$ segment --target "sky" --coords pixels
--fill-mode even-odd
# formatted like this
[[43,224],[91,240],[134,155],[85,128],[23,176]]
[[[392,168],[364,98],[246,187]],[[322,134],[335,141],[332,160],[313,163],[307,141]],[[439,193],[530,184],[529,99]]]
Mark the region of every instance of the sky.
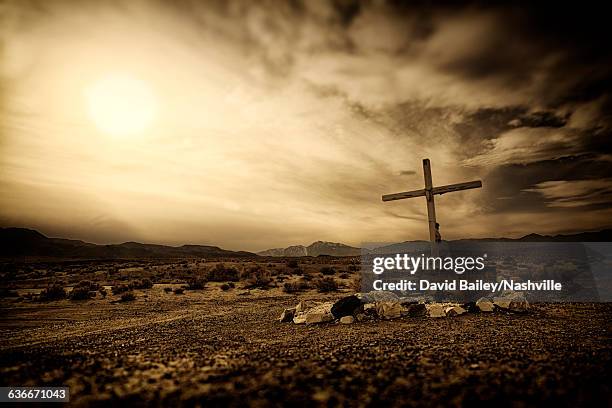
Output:
[[422,158],[431,159],[434,186],[480,179],[484,188],[436,196],[436,210],[443,238],[488,237],[517,237],[531,233],[552,234],[596,230],[612,226],[612,98],[612,69],[607,14],[595,5],[513,5],[477,3],[350,1],[77,1],[2,1],[0,7],[0,225],[34,228],[47,235],[104,243],[135,241],[176,245],[191,243],[254,251],[324,240],[358,246],[363,242],[390,242],[428,238],[424,197],[383,203],[380,195],[423,188]]

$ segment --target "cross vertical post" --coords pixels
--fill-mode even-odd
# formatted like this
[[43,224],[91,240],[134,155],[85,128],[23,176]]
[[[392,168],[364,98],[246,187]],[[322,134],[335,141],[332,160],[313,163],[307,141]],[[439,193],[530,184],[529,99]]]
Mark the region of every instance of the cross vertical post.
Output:
[[430,240],[431,244],[431,256],[438,256],[438,246],[436,240],[436,218],[435,207],[432,178],[431,173],[431,168],[429,159],[423,159],[423,166],[425,186],[425,195],[427,202],[427,208]]

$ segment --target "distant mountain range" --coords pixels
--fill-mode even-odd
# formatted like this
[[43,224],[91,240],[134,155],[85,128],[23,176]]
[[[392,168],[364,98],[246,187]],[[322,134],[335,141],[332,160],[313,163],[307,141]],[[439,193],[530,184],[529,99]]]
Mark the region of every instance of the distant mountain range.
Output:
[[[308,246],[298,245],[280,248],[269,249],[256,253],[261,256],[284,257],[315,256],[323,255],[336,256],[357,256],[361,254],[362,249],[345,245],[346,244],[318,241]],[[607,242],[612,241],[612,228],[600,231],[592,232],[585,232],[568,235],[556,235],[552,236],[548,235],[530,234],[517,239],[507,238],[494,238],[462,239],[449,242],[467,242],[471,241],[492,242],[494,241],[499,242]],[[389,252],[400,251],[407,244],[411,244],[411,248],[425,250],[429,248],[429,241],[418,240],[416,241],[408,241],[392,244],[371,250],[365,250],[368,252]]]
[[[215,246],[193,245],[171,246],[130,242],[119,244],[100,245],[77,240],[47,237],[39,232],[31,229],[19,228],[0,228],[0,258],[16,258],[23,257],[46,258],[81,259],[127,259],[207,257],[251,257],[264,256],[268,257],[333,256],[360,256],[361,248],[354,247],[339,243],[317,241],[308,246],[298,245],[282,248],[271,249],[255,253],[243,251],[235,251],[225,250]],[[530,234],[517,239],[499,238],[466,239],[454,241],[483,241],[536,242],[612,242],[612,228],[600,231],[579,233],[568,235],[548,235]],[[390,251],[394,246],[409,243],[421,244],[424,249],[428,247],[428,241],[408,241],[403,243],[393,244],[383,248]]]
[[340,243],[317,241],[308,246],[298,245],[282,248],[275,248],[256,253],[261,256],[286,257],[313,256],[325,255],[334,256],[358,256],[361,252],[360,248],[353,247]]
[[0,257],[7,258],[29,257],[40,258],[89,259],[132,259],[165,258],[208,257],[256,257],[257,255],[250,252],[225,250],[215,246],[193,245],[185,245],[176,247],[170,246],[132,242],[119,244],[101,245],[89,243],[82,241],[57,238],[49,238],[37,231],[23,228],[0,228]]

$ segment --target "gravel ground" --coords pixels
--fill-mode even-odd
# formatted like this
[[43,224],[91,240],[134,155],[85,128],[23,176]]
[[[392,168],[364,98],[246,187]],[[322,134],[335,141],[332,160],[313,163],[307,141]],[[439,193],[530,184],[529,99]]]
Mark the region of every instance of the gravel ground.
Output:
[[2,385],[69,385],[73,405],[149,405],[258,406],[281,405],[301,406],[322,405],[463,406],[467,405],[506,406],[611,406],[611,304],[536,305],[529,315],[487,314],[438,319],[408,318],[386,321],[305,326],[279,323],[275,320],[284,307],[294,306],[300,299],[328,300],[341,295],[324,296],[313,293],[296,297],[269,291],[255,291],[250,295],[190,293],[184,296],[165,295],[160,291],[131,303],[115,304],[106,299],[79,303],[64,301],[43,305],[2,303],[0,323],[0,364]]

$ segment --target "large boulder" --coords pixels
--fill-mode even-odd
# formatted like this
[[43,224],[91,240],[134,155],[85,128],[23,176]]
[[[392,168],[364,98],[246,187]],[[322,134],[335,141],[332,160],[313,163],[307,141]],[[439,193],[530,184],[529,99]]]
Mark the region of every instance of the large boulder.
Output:
[[331,312],[335,319],[339,319],[345,316],[351,316],[358,312],[363,304],[361,299],[357,295],[352,295],[343,298],[337,301],[331,308]]

